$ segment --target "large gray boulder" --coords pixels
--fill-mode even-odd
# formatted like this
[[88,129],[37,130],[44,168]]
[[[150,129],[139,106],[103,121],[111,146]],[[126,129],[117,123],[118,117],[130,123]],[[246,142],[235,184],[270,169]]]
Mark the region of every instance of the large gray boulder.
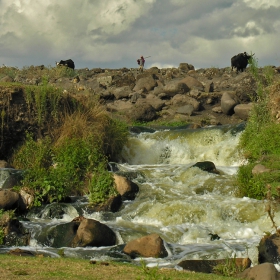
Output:
[[129,110],[128,114],[131,120],[136,121],[148,122],[156,119],[157,118],[157,114],[155,108],[149,104],[142,100],[137,100],[137,101],[133,107]]
[[135,91],[136,91],[140,90],[144,88],[148,91],[150,91],[154,89],[157,85],[156,79],[155,81],[153,74],[148,76],[138,79],[135,86],[133,89]]
[[234,113],[241,119],[246,121],[248,118],[253,105],[252,103],[247,103],[249,104],[239,104],[234,107]]
[[234,108],[238,103],[237,97],[235,93],[236,92],[224,92],[221,99],[221,104],[222,112],[227,115],[232,115],[234,112]]
[[189,88],[186,84],[180,81],[176,81],[172,80],[173,81],[168,82],[162,89],[164,93],[170,97],[172,97],[176,95],[177,94],[183,94],[189,92],[190,89]]

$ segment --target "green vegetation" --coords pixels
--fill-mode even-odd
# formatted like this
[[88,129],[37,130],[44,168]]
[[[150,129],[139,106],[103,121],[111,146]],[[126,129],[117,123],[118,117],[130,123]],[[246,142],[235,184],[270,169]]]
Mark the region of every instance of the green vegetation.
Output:
[[156,279],[161,280],[165,279],[180,280],[234,280],[239,279],[234,277],[228,277],[212,274],[195,273],[188,271],[179,271],[172,269],[144,268],[129,264],[110,262],[98,262],[80,259],[64,258],[52,258],[40,256],[36,257],[13,256],[5,254],[0,254],[0,259],[1,265],[0,267],[1,279],[5,280],[12,279],[16,280],[19,279],[23,280],[28,279],[46,280],[51,279],[69,279],[73,280],[77,279],[90,280],[88,279],[105,280],[109,279],[120,280],[128,280],[135,279],[148,280]]
[[[107,161],[116,159],[128,137],[127,127],[122,121],[110,119],[97,99],[85,96],[79,99],[65,94],[48,84],[46,80],[39,86],[25,86],[25,96],[29,112],[34,116],[38,126],[38,131],[27,132],[25,141],[14,153],[10,161],[15,168],[24,170],[24,178],[22,182],[25,191],[34,195],[34,206],[38,206],[45,202],[61,201],[71,195],[89,195],[91,203],[102,203],[111,196],[115,194],[114,181],[112,175],[107,169]],[[41,133],[47,129],[47,133]]]
[[[247,164],[240,167],[238,173],[239,194],[242,196],[247,196],[252,198],[261,199],[266,197],[267,190],[266,186],[270,183],[272,197],[278,197],[277,187],[280,183],[280,123],[276,121],[272,113],[272,109],[274,98],[279,86],[279,81],[272,84],[274,72],[271,67],[266,67],[260,72],[257,66],[257,60],[252,59],[250,65],[250,71],[257,83],[256,95],[251,97],[254,104],[247,122],[245,130],[242,135],[240,141],[240,147],[244,155],[247,160]],[[252,169],[258,164],[260,164],[270,171],[257,174],[252,174]]]
[[216,266],[214,268],[215,273],[217,273],[217,274],[229,277],[233,277],[238,274],[244,271],[246,269],[241,265],[237,265],[236,260],[236,256],[232,257],[234,258],[227,258],[223,264],[219,264]]
[[5,211],[2,209],[0,209],[0,245],[2,245],[4,244],[4,240],[5,234],[4,229],[8,221],[15,218],[15,215],[14,210]]

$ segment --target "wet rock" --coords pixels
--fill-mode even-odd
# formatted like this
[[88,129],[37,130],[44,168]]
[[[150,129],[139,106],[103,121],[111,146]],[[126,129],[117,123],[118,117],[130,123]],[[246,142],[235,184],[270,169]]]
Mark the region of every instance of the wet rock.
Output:
[[117,195],[117,196],[110,197],[107,201],[97,205],[89,206],[88,209],[89,210],[93,212],[112,212],[114,213],[120,210],[122,203],[123,200],[121,195]]
[[258,247],[259,253],[259,258],[258,256],[259,263],[263,263],[268,262],[273,263],[275,264],[280,262],[280,235],[276,233],[269,236],[264,236],[261,240]]
[[152,234],[140,238],[135,240],[133,240],[126,244],[123,251],[127,254],[134,258],[141,256],[144,257],[148,257],[163,258],[167,256],[168,254],[164,246],[164,243],[161,237],[157,234]]
[[91,219],[85,219],[83,220],[82,220],[78,228],[76,235],[71,243],[71,247],[79,247],[94,246],[98,247],[103,246],[111,246],[116,244],[116,236],[114,232],[109,227],[104,224],[103,224],[98,221]]
[[15,186],[19,186],[21,185],[21,181],[23,178],[23,171],[12,168],[0,168],[0,189],[11,189]]
[[138,185],[133,182],[125,177],[115,174],[114,175],[115,187],[118,192],[121,196],[123,200],[134,200],[136,196],[139,191],[139,189]]
[[9,210],[16,209],[18,205],[19,198],[19,194],[15,192],[8,190],[0,190],[0,209]]
[[198,162],[191,167],[197,167],[204,171],[206,171],[212,173],[219,173],[219,172],[216,168],[214,163],[210,161],[206,161],[202,162]]

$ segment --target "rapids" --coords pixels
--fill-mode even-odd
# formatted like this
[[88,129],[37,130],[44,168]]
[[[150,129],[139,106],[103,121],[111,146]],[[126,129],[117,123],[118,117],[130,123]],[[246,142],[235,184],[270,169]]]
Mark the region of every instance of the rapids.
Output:
[[[78,200],[69,207],[67,212],[62,219],[45,219],[41,212],[40,218],[34,214],[29,216],[29,221],[22,222],[32,233],[32,241],[30,246],[26,249],[47,252],[53,256],[58,256],[58,250],[40,244],[36,237],[44,227],[59,223],[70,222],[82,209],[84,217],[96,219],[106,224],[116,232],[119,246],[147,234],[158,233],[165,242],[169,257],[162,259],[149,258],[145,260],[150,266],[156,265],[170,267],[177,267],[178,262],[187,259],[212,259],[232,257],[248,257],[252,260],[253,264],[257,264],[257,246],[265,231],[272,231],[272,225],[264,209],[264,202],[236,195],[236,183],[235,176],[239,166],[245,161],[239,153],[238,142],[244,126],[238,126],[227,126],[211,127],[193,130],[186,128],[160,129],[156,130],[140,129],[136,132],[131,132],[129,140],[122,152],[121,161],[116,164],[120,172],[134,174],[133,181],[139,186],[140,190],[134,201],[125,201],[120,211],[116,213],[89,213],[81,206],[86,203],[85,198]],[[101,260],[119,257],[122,262],[128,259],[113,248],[91,248],[63,248],[65,256],[88,258]],[[212,161],[220,174],[209,173],[193,166],[196,162]],[[221,239],[211,240],[211,234],[217,234]],[[277,221],[280,217],[280,211],[274,213]],[[140,258],[132,261],[140,263]]]

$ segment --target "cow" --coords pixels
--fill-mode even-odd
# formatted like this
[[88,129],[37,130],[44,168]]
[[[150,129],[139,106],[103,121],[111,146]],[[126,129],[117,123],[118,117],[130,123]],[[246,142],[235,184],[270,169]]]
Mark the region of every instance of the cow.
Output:
[[232,71],[235,67],[238,73],[240,71],[243,72],[245,70],[248,64],[249,59],[252,58],[253,55],[249,55],[245,52],[243,53],[239,53],[239,54],[232,57],[231,59],[231,63]]
[[56,65],[59,66],[65,66],[70,68],[74,70],[75,69],[75,65],[72,59],[67,59],[69,60],[60,60],[60,62],[56,62]]

